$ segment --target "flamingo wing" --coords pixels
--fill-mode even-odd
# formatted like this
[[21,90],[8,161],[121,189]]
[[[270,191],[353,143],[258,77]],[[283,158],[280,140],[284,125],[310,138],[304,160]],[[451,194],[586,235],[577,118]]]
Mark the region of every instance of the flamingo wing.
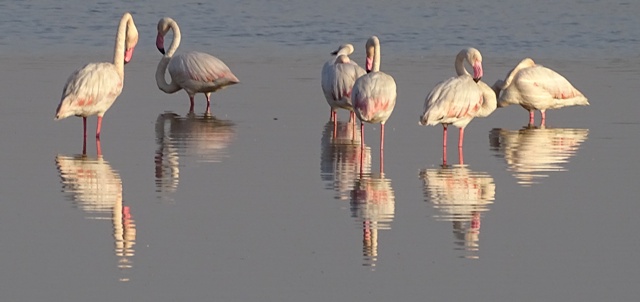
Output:
[[523,95],[540,97],[544,96],[559,100],[584,96],[581,92],[574,88],[570,82],[565,77],[550,69],[537,64],[535,67],[523,69],[518,73],[516,81],[518,87]]
[[123,83],[115,65],[111,63],[90,63],[72,73],[64,87],[62,97],[56,113],[56,119],[61,119],[72,115],[85,116],[96,114],[101,115],[105,113],[122,91]]
[[428,125],[435,125],[439,123],[448,124],[453,124],[457,126],[457,122],[461,122],[466,121],[463,126],[474,117],[475,117],[484,102],[483,94],[470,75],[462,75],[464,76],[453,77],[438,84],[434,88],[427,97],[424,108],[422,123]]
[[240,82],[230,70],[225,63],[215,57],[205,53],[197,52],[189,52],[187,53],[178,55],[173,57],[169,63],[168,69],[171,76],[178,84],[187,90],[191,90],[195,92],[205,91],[201,89],[209,91],[215,91],[228,85],[234,84]]

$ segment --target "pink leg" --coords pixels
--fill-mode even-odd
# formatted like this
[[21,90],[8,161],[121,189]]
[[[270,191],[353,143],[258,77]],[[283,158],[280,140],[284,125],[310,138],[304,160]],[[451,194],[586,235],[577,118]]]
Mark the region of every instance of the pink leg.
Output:
[[330,108],[330,121],[331,121],[335,122],[336,120],[336,112],[332,109],[334,108]]
[[354,111],[350,111],[350,117],[349,122],[354,122],[355,124],[355,113]]
[[458,148],[459,158],[459,163],[460,165],[464,165],[464,161],[463,148],[461,147]]
[[447,161],[447,125],[445,124],[443,124],[443,165],[445,165],[446,167]]
[[544,110],[539,111],[541,112],[541,116],[542,118],[541,123],[541,127],[544,127],[545,126],[546,118],[546,111]]
[[362,121],[360,126],[361,130],[361,141],[360,160],[360,176],[361,178],[363,173],[364,159],[364,155],[363,157],[364,151],[364,125]]
[[96,137],[96,139],[99,139],[100,137],[101,132],[102,116],[98,116],[97,119]]
[[210,112],[210,99],[211,93],[206,93],[207,105],[206,110],[206,114],[208,115],[212,114]]
[[86,140],[87,134],[87,117],[83,117],[83,135]]
[[460,128],[459,131],[459,136],[458,147],[461,148],[462,148],[463,144],[464,136],[464,128]]
[[384,125],[386,124],[382,123],[381,124],[380,145],[380,173],[382,174],[384,170]]
[[101,147],[100,140],[98,137],[96,140],[96,144],[97,156],[102,156]]
[[334,119],[333,126],[334,124],[333,131],[333,135],[332,135],[334,139],[337,137],[337,123]]
[[190,102],[190,106],[189,113],[193,113],[194,111],[194,96],[190,95],[189,96]]
[[535,122],[534,117],[534,111],[530,111],[529,114],[529,125],[534,125]]

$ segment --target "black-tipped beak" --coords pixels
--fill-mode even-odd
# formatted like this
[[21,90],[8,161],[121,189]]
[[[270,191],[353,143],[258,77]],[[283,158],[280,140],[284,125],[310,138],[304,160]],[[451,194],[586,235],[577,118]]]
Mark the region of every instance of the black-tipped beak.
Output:
[[159,52],[164,55],[165,53],[165,52],[164,48],[158,48]]
[[338,50],[331,52],[331,55],[337,55],[338,54]]
[[481,77],[480,78],[476,78],[472,79],[474,80],[474,82],[478,83],[481,79]]

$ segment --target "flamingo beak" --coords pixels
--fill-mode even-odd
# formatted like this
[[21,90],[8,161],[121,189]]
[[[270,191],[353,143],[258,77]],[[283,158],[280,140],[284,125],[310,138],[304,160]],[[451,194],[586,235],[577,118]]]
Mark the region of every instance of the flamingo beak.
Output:
[[133,47],[128,49],[125,52],[124,60],[124,64],[126,64],[130,62],[132,58],[134,52],[134,48]]
[[478,61],[476,61],[473,65],[473,70],[474,74],[473,79],[476,83],[480,81],[483,75],[483,69],[481,63]]
[[156,46],[160,53],[164,55],[165,54],[164,45],[164,37],[160,34],[158,34],[157,37],[156,42]]
[[368,57],[366,59],[366,65],[365,69],[367,73],[370,73],[372,71],[373,65],[373,58],[369,57]]

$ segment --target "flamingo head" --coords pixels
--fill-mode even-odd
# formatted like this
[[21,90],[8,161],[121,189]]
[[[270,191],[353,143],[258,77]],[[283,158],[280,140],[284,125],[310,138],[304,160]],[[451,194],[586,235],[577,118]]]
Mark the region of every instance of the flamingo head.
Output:
[[164,37],[168,32],[171,28],[171,24],[176,22],[174,20],[168,17],[165,17],[160,19],[157,25],[157,31],[156,46],[159,51],[164,55],[165,54],[164,45]]
[[478,60],[473,63],[473,79],[476,83],[480,81],[483,75],[483,70],[481,62],[481,60]]
[[125,45],[125,49],[124,62],[125,64],[131,61],[133,55],[134,49],[138,42],[138,38],[139,38],[137,29],[134,23],[131,21],[127,26],[126,32]]
[[354,52],[354,48],[352,44],[347,44],[349,43],[340,45],[338,49],[330,53],[333,55],[342,55],[340,54],[348,55],[352,54]]
[[367,40],[366,45],[366,64],[365,69],[367,73],[370,73],[373,69],[374,59],[376,47],[379,43],[377,36],[372,36]]
[[159,33],[158,34],[156,40],[156,46],[160,53],[164,55],[165,54],[164,43],[164,36]]
[[482,54],[476,49],[471,47],[462,50],[458,55],[456,59],[456,68],[458,75],[467,74],[469,73],[464,70],[463,71],[462,60],[466,60],[473,68],[473,79],[476,83],[480,81],[483,75],[482,60]]

